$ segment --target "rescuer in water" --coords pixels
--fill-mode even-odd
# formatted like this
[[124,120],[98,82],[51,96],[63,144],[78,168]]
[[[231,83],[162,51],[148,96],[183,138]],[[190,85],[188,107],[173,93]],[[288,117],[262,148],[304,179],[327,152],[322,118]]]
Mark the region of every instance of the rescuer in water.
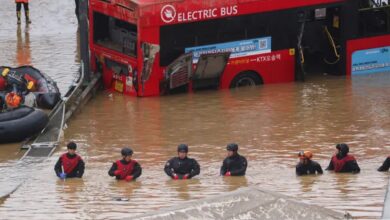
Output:
[[167,162],[164,169],[165,173],[173,179],[177,180],[178,179],[189,179],[199,174],[200,172],[200,167],[198,163],[195,159],[189,158],[187,157],[188,151],[188,145],[184,144],[180,144],[177,148],[178,156],[174,157],[167,161]]
[[56,164],[55,165],[54,169],[56,173],[57,176],[62,179],[69,178],[73,178],[75,177],[80,178],[83,176],[85,167],[84,161],[82,159],[76,152],[77,147],[76,143],[70,141],[67,145],[68,152],[61,155]]
[[312,160],[313,155],[311,151],[300,151],[298,154],[298,156],[300,160],[296,166],[296,175],[301,176],[301,175],[318,174],[323,174],[323,171],[320,165],[316,162]]
[[390,157],[389,155],[383,163],[382,166],[379,167],[378,170],[379,171],[381,172],[388,171],[390,167]]
[[225,176],[244,176],[247,168],[247,162],[246,158],[238,154],[238,145],[235,143],[229,143],[226,148],[227,152],[227,156],[224,160],[222,166],[220,170],[220,175]]
[[354,156],[348,154],[349,150],[349,148],[347,144],[341,143],[343,144],[338,144],[336,145],[337,153],[332,157],[328,167],[327,166],[326,170],[333,170],[336,172],[342,172],[359,173],[360,169]]
[[26,23],[29,24],[31,23],[29,12],[29,0],[15,0],[16,5],[17,19],[17,24],[21,24],[21,10],[22,4],[23,4],[25,15]]
[[117,180],[122,180],[129,181],[136,180],[141,174],[142,173],[142,169],[140,165],[136,160],[132,159],[133,151],[130,147],[126,147],[121,150],[122,160],[118,160],[114,162],[108,173],[111,176],[115,176]]

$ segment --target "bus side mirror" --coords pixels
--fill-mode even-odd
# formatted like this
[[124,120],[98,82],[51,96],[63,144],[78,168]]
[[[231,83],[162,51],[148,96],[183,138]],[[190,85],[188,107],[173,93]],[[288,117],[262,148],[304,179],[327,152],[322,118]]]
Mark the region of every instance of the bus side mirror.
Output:
[[160,49],[159,45],[156,45],[148,43],[142,43],[141,46],[143,54],[143,59],[144,61],[148,61],[150,59],[155,57],[156,53],[158,53]]
[[159,45],[155,45],[150,43],[144,43],[146,42],[142,43],[141,44],[141,48],[143,53],[143,57],[144,65],[141,75],[142,82],[146,82],[149,78],[152,70],[152,66],[154,62],[155,56],[159,51],[160,50],[160,46]]

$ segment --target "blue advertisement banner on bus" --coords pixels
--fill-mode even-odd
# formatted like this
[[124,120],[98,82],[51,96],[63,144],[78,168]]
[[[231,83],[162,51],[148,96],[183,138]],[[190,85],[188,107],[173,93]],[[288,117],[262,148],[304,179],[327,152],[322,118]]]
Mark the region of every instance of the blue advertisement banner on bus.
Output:
[[390,47],[382,47],[380,48],[376,48],[364,50],[355,51],[352,55],[352,75],[368,74],[375,73],[386,72],[390,72]]
[[185,48],[185,53],[193,52],[193,62],[197,64],[199,57],[203,54],[209,54],[225,52],[231,52],[230,58],[235,58],[271,52],[271,37],[265,37],[263,38],[258,38],[238,41],[230,42],[215,44],[199,46],[195,47]]

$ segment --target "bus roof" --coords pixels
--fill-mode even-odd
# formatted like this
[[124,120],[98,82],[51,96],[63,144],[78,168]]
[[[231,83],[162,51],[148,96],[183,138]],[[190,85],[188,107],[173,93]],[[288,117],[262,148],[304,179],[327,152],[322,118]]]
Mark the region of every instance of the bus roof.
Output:
[[186,0],[121,0],[123,1],[132,2],[142,7],[142,6],[146,6],[160,4],[176,2],[184,1]]
[[207,0],[132,0],[137,2],[139,8],[140,8],[141,26],[166,25],[171,24],[186,23],[204,20],[208,20],[217,18],[235,16],[254,13],[258,13],[277,10],[282,10],[292,8],[299,8],[308,6],[332,4],[335,3],[349,1],[351,0],[232,0],[228,1],[224,0],[215,0],[211,1]]
[[[339,1],[343,1],[341,0],[315,0],[317,1],[309,0],[301,0],[299,1],[293,0],[234,0],[236,1],[231,1],[230,4],[237,4],[253,2],[261,2],[267,4],[278,4],[278,5],[282,4],[286,4],[286,2],[291,2],[288,4],[293,5],[294,1],[297,2],[304,2],[303,5],[308,5],[319,4],[323,3],[323,4],[335,2]],[[143,6],[157,5],[162,4],[178,2],[199,2],[199,0],[111,0],[114,1],[123,1],[132,2],[142,7]],[[224,4],[228,3],[224,0],[221,0],[219,4]],[[217,2],[219,1],[215,1],[214,4]],[[205,0],[203,1],[207,1],[209,0]]]
[[[224,17],[237,16],[246,14],[267,12],[292,8],[299,8],[308,6],[332,4],[339,2],[353,1],[351,0],[232,0],[228,1],[224,0],[215,0],[211,1],[207,0],[111,0],[108,2],[112,5],[117,5],[131,10],[129,11],[138,11],[131,16],[140,21],[139,25],[144,27],[149,26],[158,26],[172,24],[186,23],[205,20],[209,20]],[[107,11],[101,4],[103,2],[107,2],[107,0],[89,0],[100,4],[102,11]],[[123,12],[119,12],[118,18],[124,18],[131,15],[124,15]]]

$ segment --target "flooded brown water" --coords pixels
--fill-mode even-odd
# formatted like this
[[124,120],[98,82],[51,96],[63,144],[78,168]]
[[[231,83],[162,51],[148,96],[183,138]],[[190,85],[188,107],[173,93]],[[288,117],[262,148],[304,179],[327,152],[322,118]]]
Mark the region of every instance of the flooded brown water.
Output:
[[[94,99],[68,124],[61,147],[53,156],[31,168],[28,179],[11,197],[0,203],[0,219],[116,219],[136,216],[163,207],[172,206],[187,201],[219,194],[247,186],[257,186],[294,197],[303,202],[314,204],[342,212],[348,211],[354,217],[375,219],[380,217],[389,174],[376,171],[390,151],[390,73],[348,79],[341,77],[311,77],[306,83],[293,83],[263,86],[258,88],[221,91],[212,91],[153,98],[136,98],[102,92]],[[76,49],[77,45],[77,29],[73,15],[73,1],[55,1],[41,0],[35,6],[48,3],[49,15],[60,9],[64,11],[54,21],[32,13],[33,24],[29,28],[29,43],[24,46],[30,48],[31,63],[47,73],[59,82],[62,92],[66,90],[74,78],[78,65]],[[323,176],[295,177],[296,154],[300,150],[313,150],[315,159],[325,170],[335,149],[335,143],[348,143],[362,170],[360,174],[336,174],[325,171]],[[180,143],[187,143],[190,147],[190,157],[196,158],[201,166],[201,174],[190,181],[172,181],[163,172],[164,162],[176,154],[176,146]],[[52,170],[58,157],[65,149],[64,145],[69,139],[79,143],[79,152],[86,162],[85,178],[59,181]],[[143,167],[143,174],[135,183],[118,182],[106,174],[112,162],[120,157],[120,149],[124,146],[131,146],[135,152],[134,156]],[[249,165],[246,177],[224,178],[218,176],[221,163],[225,155],[225,145],[233,141],[239,143],[241,154],[247,157]],[[0,62],[5,65],[19,65],[15,55],[21,53],[17,41],[13,13],[9,12],[9,23],[0,23],[0,51],[11,51],[8,55],[0,52]],[[0,168],[12,166],[20,158],[19,145],[0,145]],[[6,3],[0,10],[2,14],[5,7],[14,8],[13,3]],[[47,22],[48,29],[38,25]],[[129,201],[116,201],[116,198],[125,198]],[[60,23],[63,28],[58,28],[55,22]]]

